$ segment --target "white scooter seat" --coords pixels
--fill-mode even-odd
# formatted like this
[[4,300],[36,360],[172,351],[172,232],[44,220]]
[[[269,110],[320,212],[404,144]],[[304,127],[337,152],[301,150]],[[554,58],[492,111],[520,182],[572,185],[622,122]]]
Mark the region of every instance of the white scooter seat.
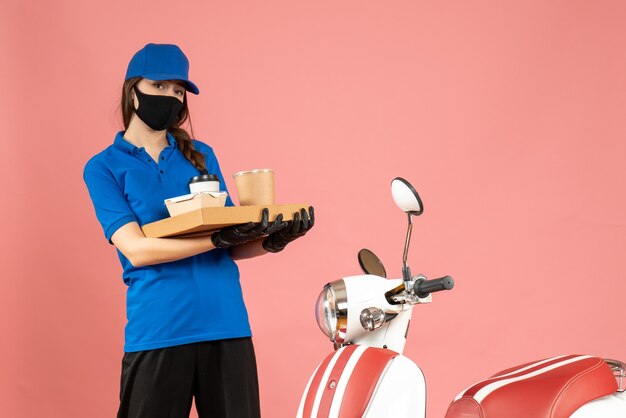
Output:
[[595,399],[614,393],[618,387],[612,371],[603,359],[592,356],[568,355],[529,363],[500,372],[490,378],[477,383],[459,394],[451,404],[444,418],[567,418],[583,405]]

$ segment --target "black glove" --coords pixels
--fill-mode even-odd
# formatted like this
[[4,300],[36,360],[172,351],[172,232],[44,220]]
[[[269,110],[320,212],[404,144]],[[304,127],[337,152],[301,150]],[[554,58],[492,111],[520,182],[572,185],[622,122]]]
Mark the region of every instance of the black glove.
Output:
[[311,205],[308,212],[302,208],[300,213],[296,212],[294,215],[293,220],[287,222],[287,227],[272,233],[263,241],[262,245],[265,250],[269,252],[277,252],[282,251],[287,244],[296,239],[305,235],[314,225],[314,210]]
[[262,219],[260,223],[249,222],[242,224],[230,226],[222,229],[212,234],[211,239],[216,248],[227,248],[257,239],[268,234],[274,233],[288,226],[288,222],[282,222],[283,215],[279,214],[273,223],[269,225],[269,210],[264,208],[262,214]]

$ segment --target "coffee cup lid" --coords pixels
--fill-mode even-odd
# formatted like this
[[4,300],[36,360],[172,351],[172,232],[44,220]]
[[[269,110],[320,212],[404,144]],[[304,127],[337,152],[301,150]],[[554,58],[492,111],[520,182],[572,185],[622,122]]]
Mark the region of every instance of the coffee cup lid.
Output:
[[242,175],[255,173],[264,172],[273,172],[273,170],[271,169],[252,169],[254,170],[249,170],[237,172],[238,173],[233,174],[233,177],[241,176]]
[[190,184],[193,183],[209,181],[218,181],[219,183],[219,177],[215,174],[203,174],[192,177],[189,182]]

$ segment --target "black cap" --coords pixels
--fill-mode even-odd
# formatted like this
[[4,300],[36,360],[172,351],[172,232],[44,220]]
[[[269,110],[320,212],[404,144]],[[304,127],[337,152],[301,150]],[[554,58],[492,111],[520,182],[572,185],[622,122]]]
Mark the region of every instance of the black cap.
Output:
[[189,184],[193,183],[209,181],[215,181],[219,182],[219,179],[217,175],[213,174],[203,174],[192,177],[191,180],[190,178]]

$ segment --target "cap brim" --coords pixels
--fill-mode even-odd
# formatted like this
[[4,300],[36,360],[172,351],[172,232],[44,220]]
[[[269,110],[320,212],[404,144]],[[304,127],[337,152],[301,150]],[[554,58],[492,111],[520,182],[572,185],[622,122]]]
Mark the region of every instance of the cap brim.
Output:
[[160,81],[167,80],[177,80],[184,81],[186,85],[186,90],[194,94],[199,94],[199,90],[195,83],[189,80],[184,78],[179,74],[157,73],[152,74],[146,74],[141,76],[151,80],[156,80]]

